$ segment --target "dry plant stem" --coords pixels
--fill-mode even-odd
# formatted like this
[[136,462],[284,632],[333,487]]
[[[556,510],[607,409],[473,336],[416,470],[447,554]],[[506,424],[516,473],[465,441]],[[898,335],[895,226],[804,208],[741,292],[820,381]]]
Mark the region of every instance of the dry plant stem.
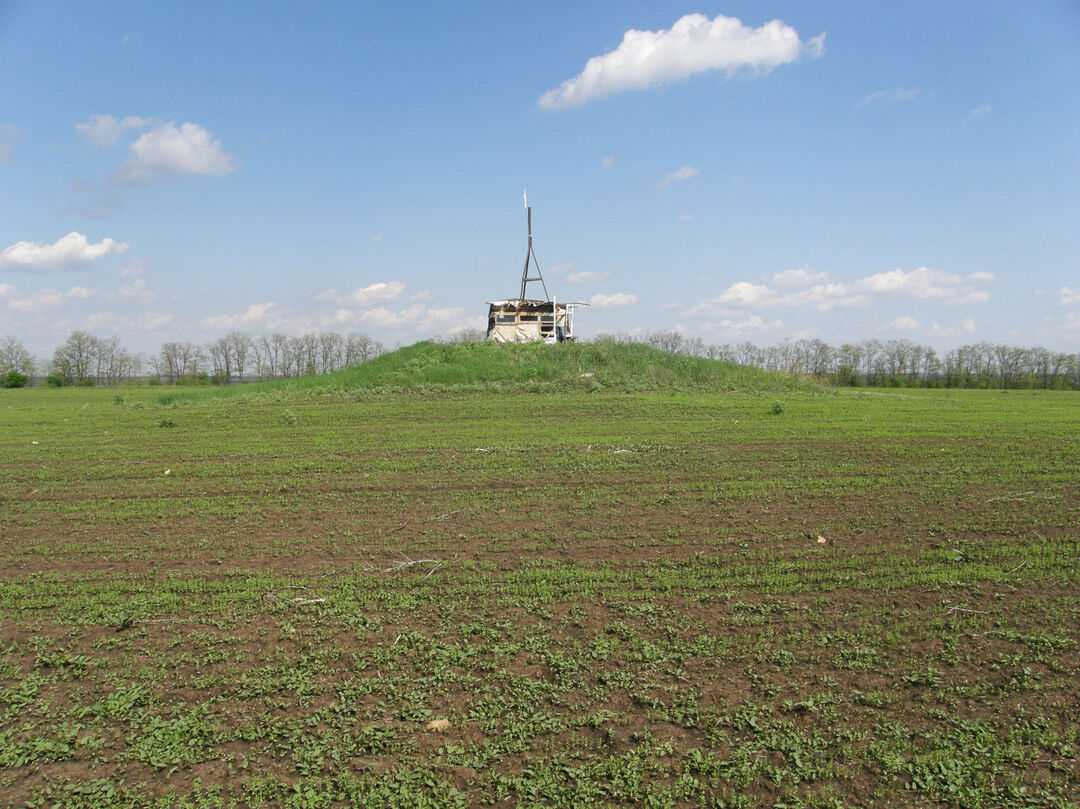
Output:
[[1034,491],[1012,494],[993,497],[984,501],[986,504],[1000,501],[1019,502],[1035,494]]

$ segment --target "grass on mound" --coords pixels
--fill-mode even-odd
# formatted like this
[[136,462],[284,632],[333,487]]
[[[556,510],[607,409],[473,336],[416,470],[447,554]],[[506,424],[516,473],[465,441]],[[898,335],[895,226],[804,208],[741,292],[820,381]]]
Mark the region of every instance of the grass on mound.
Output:
[[[480,391],[503,392],[594,391],[641,392],[694,391],[735,391],[768,393],[823,390],[815,382],[717,360],[672,354],[641,344],[594,343],[530,344],[521,345],[486,342],[443,344],[425,341],[390,352],[370,361],[329,375],[304,377],[243,386],[243,395],[265,395],[283,397],[358,392],[459,392]],[[174,399],[201,398],[207,394],[167,394]]]

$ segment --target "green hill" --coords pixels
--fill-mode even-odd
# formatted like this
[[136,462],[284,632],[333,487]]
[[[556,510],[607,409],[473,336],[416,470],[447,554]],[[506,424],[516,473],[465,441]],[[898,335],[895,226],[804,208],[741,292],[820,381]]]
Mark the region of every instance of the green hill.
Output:
[[820,387],[812,382],[721,361],[672,354],[640,344],[594,343],[530,344],[522,345],[487,342],[444,344],[423,341],[331,375],[294,381],[300,387],[314,386],[349,391],[465,391],[474,390],[539,392],[579,390],[586,391],[608,390],[634,392],[682,390],[687,391],[787,391]]
[[418,393],[493,392],[674,392],[738,391],[760,393],[825,390],[818,382],[716,360],[673,354],[641,344],[608,343],[508,344],[485,342],[444,344],[424,341],[390,352],[370,361],[330,374],[261,382],[230,387],[162,393],[162,403],[234,396],[287,398],[339,394],[414,392]]

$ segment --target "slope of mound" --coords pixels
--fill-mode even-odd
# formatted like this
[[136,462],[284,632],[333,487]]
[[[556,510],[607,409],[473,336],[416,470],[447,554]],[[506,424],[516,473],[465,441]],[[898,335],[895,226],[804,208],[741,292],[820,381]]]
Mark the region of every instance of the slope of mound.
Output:
[[547,390],[610,390],[632,392],[687,390],[785,391],[814,388],[818,385],[784,375],[709,359],[672,354],[640,344],[593,343],[533,344],[521,345],[486,342],[447,344],[420,342],[313,382],[342,390],[399,391],[455,391],[476,390],[541,392]]

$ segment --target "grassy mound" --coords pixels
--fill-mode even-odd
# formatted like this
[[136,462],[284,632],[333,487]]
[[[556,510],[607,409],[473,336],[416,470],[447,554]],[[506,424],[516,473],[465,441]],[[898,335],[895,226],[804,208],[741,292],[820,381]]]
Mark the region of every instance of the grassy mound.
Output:
[[579,390],[588,391],[610,390],[630,392],[733,390],[772,392],[816,388],[815,384],[783,375],[714,360],[676,355],[639,344],[579,343],[514,345],[489,342],[450,344],[420,342],[331,375],[292,381],[297,388],[315,388],[345,391],[522,391],[533,392]]
[[199,391],[171,391],[162,395],[160,404],[226,396],[284,399],[337,394],[416,392],[555,392],[559,391],[672,392],[737,391],[760,393],[825,390],[814,381],[720,361],[672,354],[640,344],[593,343],[533,344],[522,345],[487,342],[446,344],[422,342],[396,350],[359,365],[326,375],[295,378]]

